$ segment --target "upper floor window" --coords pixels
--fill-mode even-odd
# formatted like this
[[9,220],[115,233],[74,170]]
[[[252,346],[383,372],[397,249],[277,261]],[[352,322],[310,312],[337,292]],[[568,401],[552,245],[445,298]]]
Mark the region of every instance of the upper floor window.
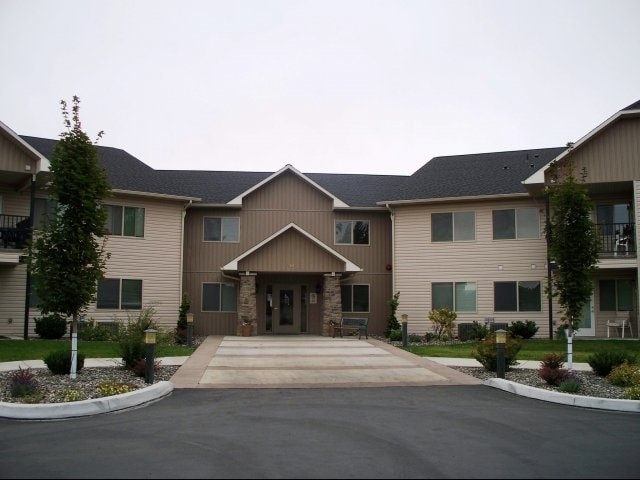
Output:
[[218,283],[203,283],[202,292],[202,311],[229,312],[233,312],[237,311],[237,298],[236,287],[234,284]]
[[503,311],[508,312],[541,311],[541,287],[539,281],[509,281],[507,282],[494,282],[494,311],[499,312]]
[[539,213],[537,208],[520,208],[516,209],[493,210],[493,240],[508,239],[532,239],[540,237],[540,226]]
[[130,279],[108,278],[104,278],[98,281],[96,308],[101,309],[131,309],[138,310],[142,308],[142,280]]
[[369,285],[362,285],[354,284],[352,285],[342,285],[341,289],[342,312],[369,312]]
[[446,308],[452,311],[465,312],[476,312],[476,284],[472,282],[434,282],[432,285],[432,309],[437,310],[437,309]]
[[471,240],[475,239],[475,212],[450,212],[446,213],[431,213],[431,242],[442,242]]
[[55,214],[57,202],[54,200],[46,198],[36,198],[34,204],[34,214],[33,225],[35,229],[41,229],[45,225],[49,223]]
[[144,236],[145,209],[141,207],[137,207],[114,205],[104,205],[107,212],[106,230],[108,234],[113,235],[140,237]]
[[204,227],[204,241],[225,242],[239,242],[239,217],[203,217]]
[[335,221],[335,244],[348,244],[369,245],[369,221]]

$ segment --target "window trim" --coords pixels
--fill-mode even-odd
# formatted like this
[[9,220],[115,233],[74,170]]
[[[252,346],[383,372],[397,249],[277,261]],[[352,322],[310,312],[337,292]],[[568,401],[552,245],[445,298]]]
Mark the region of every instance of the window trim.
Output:
[[[221,282],[209,281],[207,282],[201,282],[201,287],[200,291],[201,295],[200,308],[202,313],[238,313],[238,298],[239,292],[238,285],[234,283],[226,282]],[[205,297],[204,292],[204,286],[207,285],[216,285],[216,284],[220,286],[219,291],[219,298],[218,298],[220,309],[218,310],[204,310],[204,301]],[[222,308],[224,304],[223,299],[223,285],[230,286],[234,287],[235,293],[235,310],[223,310]]]
[[[493,309],[494,313],[523,313],[542,312],[543,308],[542,295],[543,295],[542,282],[538,279],[534,279],[530,280],[509,280],[493,281],[493,302],[494,304]],[[506,283],[515,284],[516,288],[516,310],[496,310],[496,285],[497,283],[507,284]],[[522,310],[520,302],[520,284],[525,282],[534,282],[538,284],[538,288],[540,292],[538,300],[539,302],[539,310]]]
[[[514,207],[512,208],[502,208],[492,209],[491,213],[492,223],[492,240],[497,241],[522,240],[538,240],[542,238],[541,235],[540,220],[541,222],[540,210],[536,207]],[[514,222],[513,226],[514,232],[514,237],[502,238],[496,238],[495,231],[495,224],[494,213],[499,211],[514,211]],[[519,237],[518,220],[518,212],[522,210],[535,210],[537,215],[537,236],[533,237]]]
[[[117,277],[105,277],[101,280],[118,280],[118,307],[99,307],[98,290],[98,286],[96,289],[96,293],[95,308],[102,311],[107,310],[118,310],[135,311],[142,310],[144,303],[143,299],[144,297],[144,280],[139,278]],[[140,308],[123,308],[122,304],[123,292],[123,281],[136,281],[140,282]],[[98,283],[101,281],[99,279]]]
[[[208,243],[240,243],[240,238],[241,222],[239,216],[231,216],[209,215],[204,215],[202,218],[202,241]],[[206,219],[211,219],[209,218],[220,219],[220,240],[207,240],[205,237],[205,227]],[[228,240],[223,240],[224,222],[225,219],[237,219],[237,240],[230,241]]]
[[[434,310],[437,308],[434,305],[434,295],[433,288],[434,284],[447,284],[451,286],[452,292],[452,307],[451,311],[463,313],[477,313],[478,309],[478,287],[477,282],[467,281],[432,281],[431,284],[431,309]],[[474,310],[456,310],[456,284],[473,284],[475,288]]]
[[[476,240],[476,211],[472,210],[466,211],[452,211],[432,212],[430,213],[431,225],[431,243],[442,243],[465,242],[470,242]],[[437,215],[441,215],[448,214],[451,219],[451,240],[434,240],[434,236],[433,219],[434,214]],[[456,239],[456,221],[455,223],[456,214],[472,214],[473,218],[473,238],[465,239]]]
[[[350,287],[351,291],[351,304],[349,310],[345,310],[341,301],[341,313],[358,314],[370,313],[371,309],[371,289],[370,284],[366,283],[356,283],[350,284],[340,285],[341,291],[341,300],[342,298],[342,287]],[[357,311],[353,310],[354,304],[353,286],[367,286],[367,311]]]
[[[343,246],[371,246],[371,224],[370,220],[358,219],[334,219],[334,245]],[[337,223],[347,223],[347,222],[351,223],[351,242],[338,242],[336,236],[336,229]],[[354,235],[355,225],[359,222],[367,224],[367,243],[354,243]]]
[[[125,204],[115,204],[105,203],[102,207],[113,208],[120,208],[120,233],[112,233],[108,231],[108,227],[109,226],[105,225],[106,235],[114,237],[139,238],[145,238],[146,226],[146,207],[141,206],[137,205]],[[142,235],[129,235],[125,234],[125,225],[126,215],[125,213],[127,208],[131,209],[135,209],[137,211],[142,211]]]

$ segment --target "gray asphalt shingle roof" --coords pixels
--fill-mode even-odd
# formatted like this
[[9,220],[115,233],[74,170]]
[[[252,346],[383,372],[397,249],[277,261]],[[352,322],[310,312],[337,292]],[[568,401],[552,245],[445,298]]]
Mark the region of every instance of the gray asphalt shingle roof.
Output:
[[[401,200],[521,193],[525,192],[521,182],[564,150],[557,148],[463,155],[434,158],[410,176],[350,174],[304,173],[307,177],[341,200],[353,207],[375,207],[377,202]],[[155,170],[123,150],[111,147],[98,146],[98,160],[105,169],[112,188],[117,189],[185,196],[201,198],[203,203],[224,204],[270,176],[273,172],[199,171],[189,170]],[[22,136],[24,140],[46,157],[50,159],[56,140]]]

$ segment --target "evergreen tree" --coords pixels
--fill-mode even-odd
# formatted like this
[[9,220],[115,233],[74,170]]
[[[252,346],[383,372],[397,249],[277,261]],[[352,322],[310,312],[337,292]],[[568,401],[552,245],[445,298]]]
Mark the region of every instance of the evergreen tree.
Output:
[[49,195],[55,204],[54,213],[47,224],[39,231],[30,248],[31,269],[36,279],[35,290],[40,300],[39,307],[42,313],[59,313],[72,318],[72,357],[71,378],[76,378],[77,336],[78,317],[95,297],[98,280],[102,278],[108,256],[105,250],[105,232],[106,212],[102,205],[102,200],[110,194],[110,187],[104,170],[98,164],[96,147],[82,130],[79,115],[79,98],[74,95],[71,120],[65,100],[60,103],[66,129],[55,146],[50,162],[51,181]]

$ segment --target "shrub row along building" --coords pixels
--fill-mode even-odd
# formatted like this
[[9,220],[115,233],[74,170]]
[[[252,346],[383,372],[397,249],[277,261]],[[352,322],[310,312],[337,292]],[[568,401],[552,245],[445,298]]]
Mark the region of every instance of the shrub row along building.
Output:
[[[557,303],[549,302],[545,292],[549,272],[545,228],[548,207],[543,189],[550,162],[573,161],[577,169],[587,168],[586,185],[595,205],[593,217],[602,244],[591,303],[586,306],[578,335],[596,337],[614,335],[637,336],[638,270],[636,225],[640,212],[640,100],[618,112],[569,147],[435,157],[410,176],[302,173],[290,164],[275,172],[156,170],[121,149],[99,146],[99,161],[107,173],[114,195],[107,199],[109,259],[104,280],[99,282],[96,299],[86,314],[101,323],[125,318],[150,305],[159,324],[169,329],[175,327],[183,291],[188,297],[194,317],[194,332],[199,335],[237,335],[244,320],[253,321],[253,335],[307,333],[327,336],[330,322],[344,316],[368,318],[370,334],[382,334],[387,327],[392,296],[400,291],[398,315],[407,314],[411,334],[431,331],[428,312],[446,306],[457,313],[457,323],[535,321],[541,338],[558,327],[561,315]],[[39,316],[36,295],[28,295],[27,269],[24,260],[31,222],[36,233],[53,207],[45,188],[50,179],[48,165],[56,140],[18,135],[0,122],[0,335],[14,337],[33,334],[33,318]],[[624,320],[625,328],[608,328],[610,322]]]

